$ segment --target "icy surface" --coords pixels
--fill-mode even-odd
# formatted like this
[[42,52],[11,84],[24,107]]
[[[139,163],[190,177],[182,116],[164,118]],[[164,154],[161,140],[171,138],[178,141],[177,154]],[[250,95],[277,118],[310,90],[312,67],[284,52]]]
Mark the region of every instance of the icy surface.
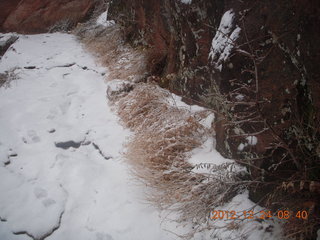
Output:
[[222,17],[220,24],[215,36],[214,36],[209,54],[209,59],[213,62],[217,69],[222,70],[222,63],[226,61],[230,55],[232,50],[235,46],[235,40],[239,37],[241,29],[234,24],[235,15],[232,9],[227,11],[226,11]]
[[15,50],[8,50],[0,62],[0,72],[15,70],[18,78],[11,82],[9,88],[0,88],[0,240],[37,239],[63,240],[78,239],[113,240],[175,239],[174,235],[163,230],[158,211],[142,202],[144,194],[141,187],[134,183],[121,156],[125,139],[130,136],[130,132],[119,125],[117,116],[111,111],[107,104],[104,79],[107,70],[96,65],[93,59],[71,35],[57,33],[28,36],[22,36],[13,46]]

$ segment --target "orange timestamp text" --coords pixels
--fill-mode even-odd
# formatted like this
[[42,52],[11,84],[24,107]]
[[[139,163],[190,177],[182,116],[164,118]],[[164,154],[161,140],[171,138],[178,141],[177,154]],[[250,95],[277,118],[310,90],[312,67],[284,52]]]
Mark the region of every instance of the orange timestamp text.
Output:
[[308,218],[308,212],[304,210],[294,212],[286,210],[280,210],[275,212],[269,211],[257,211],[259,212],[251,211],[231,211],[219,210],[215,210],[210,212],[210,219],[213,220],[226,220],[247,219],[268,219],[272,218],[283,219],[297,218],[298,219],[307,220]]

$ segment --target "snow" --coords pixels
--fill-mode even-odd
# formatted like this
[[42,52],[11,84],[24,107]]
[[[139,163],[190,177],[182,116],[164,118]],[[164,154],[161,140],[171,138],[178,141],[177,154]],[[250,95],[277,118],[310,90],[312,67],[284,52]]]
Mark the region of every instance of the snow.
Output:
[[213,125],[215,117],[214,113],[210,113],[207,117],[200,121],[200,122],[205,128],[210,129]]
[[240,143],[237,149],[239,150],[237,151],[243,151],[243,149],[248,145],[246,144]]
[[[194,113],[205,110],[206,109],[197,105],[189,105],[182,101],[182,97],[175,94],[171,93],[169,98],[167,100],[168,104],[171,106],[179,108],[183,108],[188,110],[192,113]],[[214,119],[214,114],[213,117]],[[212,115],[211,116],[212,118]],[[210,119],[209,120],[210,122]]]
[[257,137],[255,136],[250,136],[246,137],[246,140],[249,145],[256,145],[258,141]]
[[[262,208],[249,200],[249,195],[248,191],[244,191],[244,192],[236,196],[228,203],[223,206],[211,210],[214,211],[234,211],[239,218],[239,220],[229,220],[225,218],[221,219],[212,219],[211,222],[217,228],[209,234],[216,237],[216,239],[239,239],[239,235],[243,237],[241,239],[253,240],[262,239],[260,240],[273,239],[281,239],[281,225],[280,220],[277,220],[277,218],[273,218],[256,221],[255,219],[245,219],[244,216],[243,211],[253,211],[255,218],[259,215],[260,211],[269,211]],[[233,230],[226,231],[226,227],[233,221],[234,224],[239,224],[237,228],[235,225]]]
[[107,10],[101,14],[97,19],[96,24],[99,25],[106,27],[107,27],[111,26],[115,24],[114,20],[107,20],[108,14],[108,10]]
[[250,145],[253,146],[257,144],[258,142],[258,140],[256,136],[249,136],[245,138],[246,142],[244,143],[240,143],[237,149],[239,150],[237,151],[243,151],[244,149],[245,148]]
[[[108,107],[106,96],[106,84],[103,79],[108,70],[97,65],[92,56],[87,53],[72,35],[58,33],[27,36],[21,36],[13,46],[15,50],[8,50],[0,62],[0,72],[15,70],[18,78],[11,82],[9,88],[0,88],[0,219],[0,239],[13,240],[22,240],[34,238],[39,239],[45,238],[49,240],[88,239],[110,240],[145,239],[175,239],[174,235],[164,230],[160,213],[152,207],[143,203],[144,190],[134,182],[121,154],[124,148],[123,144],[132,134],[120,125],[118,117]],[[34,69],[24,69],[33,65]],[[167,228],[176,228],[169,224]]]
[[132,82],[125,80],[115,79],[107,83],[107,87],[108,91],[112,92],[116,92],[121,90],[123,89],[123,85],[130,84],[128,85],[132,85]]
[[11,35],[7,34],[1,34],[0,37],[0,47],[2,47],[6,44],[9,39],[10,39]]
[[212,41],[211,47],[209,55],[209,60],[214,63],[215,67],[221,71],[222,69],[222,63],[226,61],[229,57],[233,48],[234,48],[236,39],[238,39],[241,31],[240,27],[234,25],[235,14],[233,9],[226,11],[222,17],[219,27]]
[[192,2],[192,0],[181,0],[179,1],[185,4],[191,4]]
[[245,99],[243,98],[245,98],[243,94],[238,94],[235,98],[237,99],[235,100],[241,101]]
[[[172,231],[180,235],[186,233],[186,229],[178,228],[177,224],[166,220],[167,213],[158,211],[153,207],[144,203],[145,191],[144,186],[136,184],[122,155],[126,141],[131,137],[131,132],[123,128],[119,123],[119,119],[107,104],[106,92],[107,86],[113,91],[118,91],[120,85],[128,82],[119,80],[104,82],[109,70],[96,64],[92,56],[85,51],[72,35],[57,33],[52,34],[21,35],[0,61],[0,73],[13,70],[18,77],[10,83],[8,88],[0,88],[0,239],[11,240],[28,240],[32,239],[65,240],[73,239],[84,240],[92,239],[101,240],[161,240],[180,239]],[[194,240],[207,239],[213,235],[220,239],[235,239],[242,234],[247,235],[249,239],[278,239],[265,230],[268,225],[275,226],[277,232],[277,225],[270,221],[262,223],[243,221],[237,230],[217,229],[196,234]],[[189,163],[194,166],[193,172],[206,175],[211,170],[196,167],[204,163],[219,165],[233,161],[222,157],[215,149],[215,139],[209,136],[202,146],[190,152]],[[244,192],[238,195],[230,202],[219,209],[240,211],[255,206],[248,198],[248,193]],[[194,113],[205,109],[196,105],[189,106],[183,102],[181,97],[172,94],[167,100],[172,106],[185,108]],[[205,128],[211,128],[215,117],[213,112],[200,122]],[[252,136],[245,143],[253,145],[257,143],[257,139]],[[209,223],[219,227],[225,225],[225,221],[213,222]]]
[[[227,159],[226,159],[220,155],[215,148],[215,140],[213,137],[209,137],[204,143],[202,146],[195,149],[191,152],[191,156],[188,160],[189,163],[194,167],[192,171],[196,173],[199,173],[206,174],[210,173],[212,169],[211,168],[208,164],[220,165],[224,163],[230,163],[234,161]],[[204,168],[200,166],[205,163],[208,167]]]

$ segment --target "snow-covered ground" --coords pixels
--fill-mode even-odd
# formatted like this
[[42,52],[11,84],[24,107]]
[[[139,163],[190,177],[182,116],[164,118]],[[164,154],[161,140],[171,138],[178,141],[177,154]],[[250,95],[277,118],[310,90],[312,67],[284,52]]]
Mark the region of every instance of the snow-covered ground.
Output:
[[[109,70],[96,64],[93,58],[72,35],[56,33],[20,37],[0,60],[0,73],[10,73],[11,82],[0,88],[0,240],[25,240],[29,239],[68,240],[163,240],[178,239],[172,232],[182,234],[189,230],[176,228],[176,224],[163,220],[167,215],[144,203],[145,188],[136,184],[122,156],[125,141],[132,134],[120,125],[118,117],[111,111],[106,98],[106,89],[109,84],[104,82]],[[260,222],[241,221],[237,228],[222,227],[231,221],[218,220],[209,220],[209,226],[217,225],[218,229],[197,234],[194,239],[237,239],[244,235],[247,239],[276,239],[279,230],[272,220]],[[193,150],[190,154],[189,163],[195,166],[194,172],[207,173],[195,167],[201,163],[222,164],[232,161],[222,157],[214,148],[215,139],[211,136],[202,147]],[[220,209],[230,211],[235,210],[239,212],[254,208],[255,204],[248,199],[248,193],[244,191]],[[187,108],[195,112],[203,109],[196,106],[189,106],[183,103],[180,97],[173,96],[173,104],[177,107]],[[202,123],[209,128],[215,116],[210,114]],[[270,233],[270,225],[274,229]],[[255,211],[261,210],[258,206]]]
[[121,156],[124,141],[130,136],[130,132],[120,125],[117,117],[108,107],[105,93],[106,87],[104,80],[107,69],[97,66],[92,56],[88,54],[72,35],[56,33],[27,36],[22,36],[3,57],[0,63],[0,72],[13,71],[17,79],[10,81],[10,87],[0,89],[0,240],[25,239],[76,240],[126,240],[175,239],[173,235],[164,230],[157,210],[143,203],[144,190],[131,179],[127,166]]

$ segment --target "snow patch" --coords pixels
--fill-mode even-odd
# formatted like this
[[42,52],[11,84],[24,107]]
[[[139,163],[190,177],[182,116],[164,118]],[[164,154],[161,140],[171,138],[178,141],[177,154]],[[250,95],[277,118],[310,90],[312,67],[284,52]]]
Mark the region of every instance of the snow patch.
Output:
[[193,113],[195,113],[201,111],[206,110],[206,109],[200,106],[196,105],[189,105],[182,101],[182,97],[172,93],[171,92],[171,96],[167,98],[167,100],[170,106],[176,107],[179,108],[183,108],[188,110]]
[[221,71],[222,69],[222,63],[226,61],[230,55],[233,48],[234,48],[236,39],[239,37],[241,29],[234,24],[235,14],[232,9],[225,12],[222,18],[218,29],[212,41],[211,47],[209,55],[209,60],[214,63],[215,67]]
[[[236,196],[228,203],[223,206],[211,210],[214,211],[233,211],[240,220],[226,220],[226,218],[220,219],[212,219],[210,223],[216,229],[211,232],[211,236],[214,236],[218,239],[239,239],[241,238],[249,240],[265,239],[266,240],[278,239],[282,239],[281,230],[281,225],[280,221],[275,218],[265,219],[259,222],[254,220],[244,218],[244,212],[248,213],[250,211],[259,216],[261,211],[269,211],[266,209],[264,209],[254,203],[249,199],[249,195],[248,191],[244,191],[244,192]],[[233,231],[227,230],[229,225],[231,228],[232,224],[235,227]]]
[[190,153],[191,157],[187,161],[194,167],[192,171],[196,173],[209,173],[211,172],[211,168],[205,168],[199,167],[200,165],[205,164],[209,164],[220,165],[224,163],[229,163],[234,161],[225,158],[221,156],[219,152],[215,149],[215,140],[213,137],[209,137],[204,143],[202,146],[195,149]]
[[258,141],[257,137],[255,136],[250,136],[246,137],[246,140],[249,145],[256,145]]
[[212,125],[214,121],[215,117],[214,113],[210,113],[207,117],[200,121],[200,122],[204,127],[208,129],[212,128]]
[[253,146],[257,144],[258,142],[258,140],[256,136],[249,136],[245,138],[246,142],[244,143],[240,143],[237,149],[239,150],[237,151],[243,151],[245,147],[249,146],[249,145]]
[[237,99],[235,100],[241,101],[245,99],[243,98],[245,98],[243,94],[238,94],[235,98]]
[[102,26],[107,27],[111,26],[115,24],[115,21],[113,20],[107,20],[108,14],[108,10],[107,10],[104,12],[97,18],[96,23],[97,25],[101,25]]
[[240,145],[239,143],[238,150],[239,151],[243,151],[243,150],[247,145],[242,143]]
[[192,2],[192,0],[181,0],[179,1],[185,4],[191,4]]

